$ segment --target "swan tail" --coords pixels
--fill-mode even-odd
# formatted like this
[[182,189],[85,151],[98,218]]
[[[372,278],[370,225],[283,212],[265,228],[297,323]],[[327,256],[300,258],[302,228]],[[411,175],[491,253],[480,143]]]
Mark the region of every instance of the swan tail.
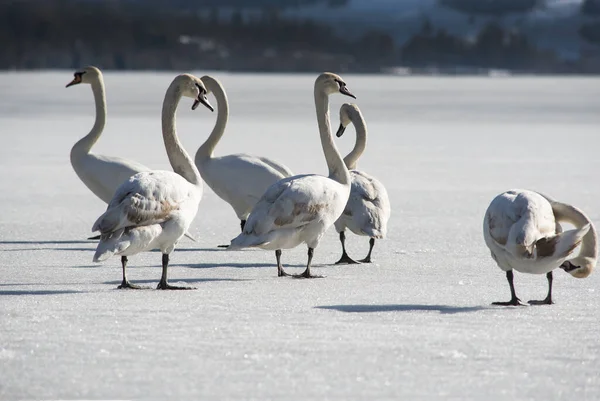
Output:
[[194,242],[198,242],[196,241],[198,240],[189,233],[187,232],[183,235],[187,238]]
[[551,237],[540,238],[535,244],[537,255],[537,257],[550,257],[558,259],[565,259],[580,245],[583,238],[588,232],[590,229],[590,224],[587,224],[582,227],[568,230]]
[[230,244],[227,250],[240,250],[244,248],[255,247],[268,244],[270,242],[262,236],[249,235],[244,233],[240,233],[236,238],[232,239]]
[[379,229],[372,227],[365,227],[361,229],[361,230],[364,235],[370,237],[370,238],[381,239],[385,238],[386,233],[383,229]]
[[122,252],[130,246],[131,242],[123,239],[124,228],[115,232],[104,235],[101,238],[93,258],[93,262],[101,262],[109,258],[115,254]]

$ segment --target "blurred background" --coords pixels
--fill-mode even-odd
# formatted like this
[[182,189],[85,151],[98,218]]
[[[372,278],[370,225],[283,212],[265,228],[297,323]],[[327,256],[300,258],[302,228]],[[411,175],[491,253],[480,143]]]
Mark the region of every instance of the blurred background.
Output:
[[524,73],[547,74],[600,74],[600,0],[0,0],[0,69],[7,70],[79,68],[84,65],[93,64],[107,70],[199,70],[293,72],[311,72],[322,71],[409,74],[483,74]]

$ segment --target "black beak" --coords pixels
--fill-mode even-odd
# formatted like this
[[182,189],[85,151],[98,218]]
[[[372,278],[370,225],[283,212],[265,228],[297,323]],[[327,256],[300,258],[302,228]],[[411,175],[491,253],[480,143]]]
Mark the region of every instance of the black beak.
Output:
[[356,96],[354,95],[349,91],[345,85],[344,85],[340,87],[339,91],[340,93],[353,98],[356,99]]
[[566,272],[570,272],[580,267],[573,264],[569,261],[565,261],[560,267],[561,268]]
[[342,125],[344,124],[340,124],[338,129],[335,136],[340,137],[344,134],[346,127]]
[[192,110],[194,110],[199,106],[197,105],[202,104],[206,107],[213,113],[214,109],[210,104],[207,99],[205,95],[206,94],[200,94],[195,100],[192,106]]

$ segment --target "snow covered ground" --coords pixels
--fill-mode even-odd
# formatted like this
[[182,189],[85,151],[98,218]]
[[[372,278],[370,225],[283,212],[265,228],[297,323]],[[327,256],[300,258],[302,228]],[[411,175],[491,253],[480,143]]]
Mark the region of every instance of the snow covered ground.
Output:
[[[388,238],[376,244],[371,265],[332,266],[341,253],[337,235],[331,228],[315,253],[315,272],[327,277],[308,281],[277,277],[273,252],[255,250],[231,252],[215,247],[236,236],[240,225],[231,209],[207,188],[191,231],[199,242],[183,239],[171,258],[170,281],[197,286],[197,291],[117,291],[121,273],[118,257],[93,265],[94,241],[87,241],[92,223],[106,208],[77,178],[69,163],[70,146],[91,129],[94,108],[90,86],[63,87],[72,79],[72,71],[0,74],[0,269],[0,399],[229,399],[596,400],[600,398],[600,272],[580,281],[559,270],[555,275],[554,306],[492,307],[490,302],[510,299],[505,275],[496,266],[483,242],[481,226],[485,209],[495,195],[509,188],[534,188],[584,209],[596,224],[600,224],[600,138],[598,134],[600,78],[410,78],[343,75],[365,115],[370,134],[367,151],[358,166],[386,184],[393,205]],[[327,171],[317,135],[312,93],[315,75],[235,75],[216,73],[227,89],[231,106],[230,125],[217,153],[247,152],[277,158],[298,173]],[[109,123],[94,151],[134,159],[154,168],[170,169],[160,135],[160,109],[164,93],[175,73],[106,73]],[[209,132],[216,116],[202,107],[193,112],[184,100],[178,114],[178,129],[185,146],[193,153]],[[160,277],[160,252],[151,252],[130,258],[130,280],[155,286]],[[547,290],[545,277],[515,274],[515,285],[522,300],[543,298]],[[283,260],[290,272],[301,272],[306,260],[306,247],[283,252]],[[349,255],[360,259],[366,254],[369,240],[348,234]],[[350,127],[338,142],[345,154],[352,146],[355,131]],[[332,96],[332,126],[337,127],[339,106],[350,98]]]

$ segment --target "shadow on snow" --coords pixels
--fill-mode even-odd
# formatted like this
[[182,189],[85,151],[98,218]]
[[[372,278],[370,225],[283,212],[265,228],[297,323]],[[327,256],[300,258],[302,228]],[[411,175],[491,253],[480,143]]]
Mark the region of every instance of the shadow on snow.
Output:
[[375,305],[331,305],[317,306],[314,308],[342,311],[340,312],[357,313],[393,312],[433,311],[443,314],[451,314],[473,312],[481,310],[488,309],[480,306],[465,307],[446,305],[441,305],[397,304]]

